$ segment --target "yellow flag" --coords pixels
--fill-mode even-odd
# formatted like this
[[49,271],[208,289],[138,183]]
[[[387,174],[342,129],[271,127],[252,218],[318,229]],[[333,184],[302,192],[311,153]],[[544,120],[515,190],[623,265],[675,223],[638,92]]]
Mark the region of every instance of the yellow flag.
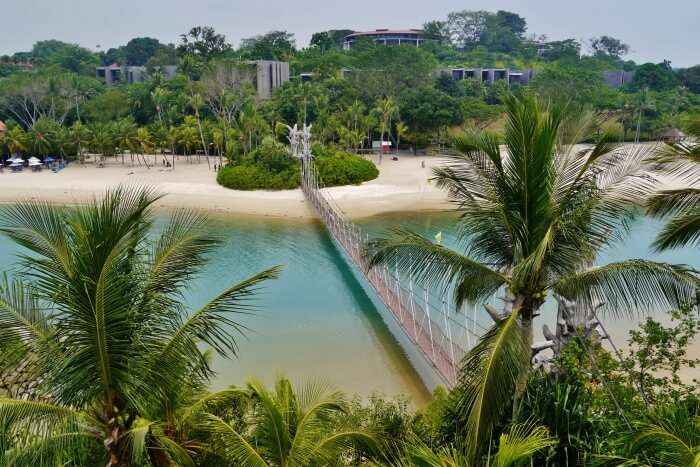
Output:
[[443,236],[442,230],[435,235],[435,239],[439,245],[440,244],[441,244]]

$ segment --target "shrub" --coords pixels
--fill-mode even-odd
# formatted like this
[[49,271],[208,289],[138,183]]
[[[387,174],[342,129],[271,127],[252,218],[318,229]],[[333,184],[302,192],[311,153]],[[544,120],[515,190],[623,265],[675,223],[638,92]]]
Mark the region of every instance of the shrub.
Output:
[[[230,165],[221,169],[217,176],[217,182],[224,187],[239,190],[281,190],[298,188],[301,180],[299,163],[288,155],[286,147],[270,138],[266,138],[257,149],[235,161]],[[318,170],[322,181],[325,186],[334,186],[352,184],[358,184],[378,177],[378,171],[373,163],[360,157],[332,148],[316,145],[313,149]]]
[[337,149],[316,145],[313,149],[316,164],[322,183],[326,186],[335,186],[353,184],[359,184],[376,178],[379,173],[374,163],[359,156],[353,155]]

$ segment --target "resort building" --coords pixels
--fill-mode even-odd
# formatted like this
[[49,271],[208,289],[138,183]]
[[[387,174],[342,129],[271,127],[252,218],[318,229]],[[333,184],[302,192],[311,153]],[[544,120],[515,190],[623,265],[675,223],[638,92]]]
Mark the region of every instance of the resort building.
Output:
[[510,84],[518,84],[525,85],[534,77],[535,73],[533,69],[528,69],[521,71],[512,70],[504,68],[449,68],[440,70],[439,69],[438,74],[451,76],[455,80],[459,81],[467,79],[475,79],[482,82],[489,83],[500,81],[504,81]]
[[[144,82],[148,74],[146,66],[121,66],[117,64],[113,64],[109,66],[96,67],[96,77],[108,86],[123,83],[131,84]],[[177,65],[162,66],[154,67],[154,69],[160,72],[167,81],[175,77],[177,69]]]
[[[289,62],[257,60],[242,62],[234,77],[231,81],[235,83],[246,82],[252,85],[259,99],[268,99],[272,97],[273,90],[281,86],[290,79]],[[108,86],[124,83],[132,84],[145,82],[148,72],[146,66],[121,66],[117,64],[109,66],[96,68],[96,77],[102,81]],[[171,66],[153,67],[160,72],[167,81],[174,78],[177,71],[177,66]]]
[[248,61],[244,63],[255,67],[255,79],[253,85],[259,99],[270,99],[274,90],[280,87],[285,83],[290,80],[290,68],[288,62],[259,60],[255,61]]
[[363,38],[367,38],[373,41],[377,44],[386,45],[406,45],[419,46],[425,41],[422,29],[393,30],[389,29],[378,29],[373,31],[359,32],[355,32],[345,37],[343,47],[345,50],[349,50],[358,39]]
[[621,87],[632,82],[636,72],[632,71],[612,70],[614,71],[603,71],[605,81],[608,86],[616,89]]

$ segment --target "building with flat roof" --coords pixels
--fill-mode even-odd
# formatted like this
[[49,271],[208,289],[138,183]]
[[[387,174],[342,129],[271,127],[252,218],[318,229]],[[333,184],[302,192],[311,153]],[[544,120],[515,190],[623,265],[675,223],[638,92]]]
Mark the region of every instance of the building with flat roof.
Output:
[[386,45],[406,45],[419,46],[425,41],[422,29],[406,29],[402,30],[378,29],[373,31],[355,32],[345,37],[343,47],[345,50],[349,50],[358,39],[365,38],[372,40],[377,44]]
[[450,68],[437,71],[439,74],[451,76],[455,80],[459,81],[467,79],[474,79],[481,82],[490,83],[501,81],[505,81],[509,84],[518,84],[525,85],[533,78],[535,74],[534,70],[530,69],[519,71],[503,68]]
[[607,85],[612,88],[619,88],[623,86],[632,82],[635,75],[635,71],[629,71],[615,70],[613,71],[604,71],[604,79]]
[[[241,62],[236,78],[231,82],[247,82],[254,88],[259,99],[268,99],[272,97],[272,91],[282,85],[290,79],[289,62],[257,60]],[[121,66],[117,64],[96,68],[96,77],[109,86],[121,83],[141,83],[146,80],[148,73],[146,66]],[[154,67],[154,69],[160,72],[166,80],[173,79],[177,71],[177,65]]]
[[261,60],[247,61],[246,64],[255,66],[255,81],[253,84],[259,99],[270,99],[274,90],[280,87],[285,83],[290,80],[290,68],[288,62]]
[[[144,83],[148,74],[147,67],[143,66],[122,66],[117,64],[113,64],[108,66],[96,67],[96,77],[108,86],[124,83],[132,84],[135,83]],[[167,65],[165,66],[157,66],[153,68],[156,71],[160,72],[167,81],[175,77],[177,69],[177,65]]]

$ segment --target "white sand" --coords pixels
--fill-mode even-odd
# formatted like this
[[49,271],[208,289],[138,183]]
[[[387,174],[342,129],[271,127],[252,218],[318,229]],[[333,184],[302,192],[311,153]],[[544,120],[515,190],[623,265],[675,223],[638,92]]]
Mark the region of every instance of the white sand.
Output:
[[[198,164],[195,156],[189,164],[184,157],[180,157],[174,169],[162,167],[162,158],[149,157],[150,169],[142,165],[131,165],[129,157],[125,164],[111,159],[101,168],[89,161],[83,165],[75,162],[56,174],[48,170],[37,173],[25,169],[22,173],[10,173],[7,169],[0,176],[0,202],[6,203],[29,198],[49,200],[61,204],[81,203],[104,192],[106,188],[124,184],[139,184],[152,186],[165,195],[156,206],[164,208],[195,208],[224,213],[233,213],[296,218],[310,218],[316,216],[306,203],[300,190],[273,191],[239,191],[226,189],[218,185],[213,167],[209,169],[203,156]],[[430,168],[440,163],[440,158],[400,155],[398,161],[392,161],[390,157],[384,157],[378,178],[358,186],[335,187],[328,190],[347,216],[355,218],[369,216],[387,212],[443,209],[447,207],[445,194],[427,180],[431,175]],[[424,160],[426,168],[420,167]]]

